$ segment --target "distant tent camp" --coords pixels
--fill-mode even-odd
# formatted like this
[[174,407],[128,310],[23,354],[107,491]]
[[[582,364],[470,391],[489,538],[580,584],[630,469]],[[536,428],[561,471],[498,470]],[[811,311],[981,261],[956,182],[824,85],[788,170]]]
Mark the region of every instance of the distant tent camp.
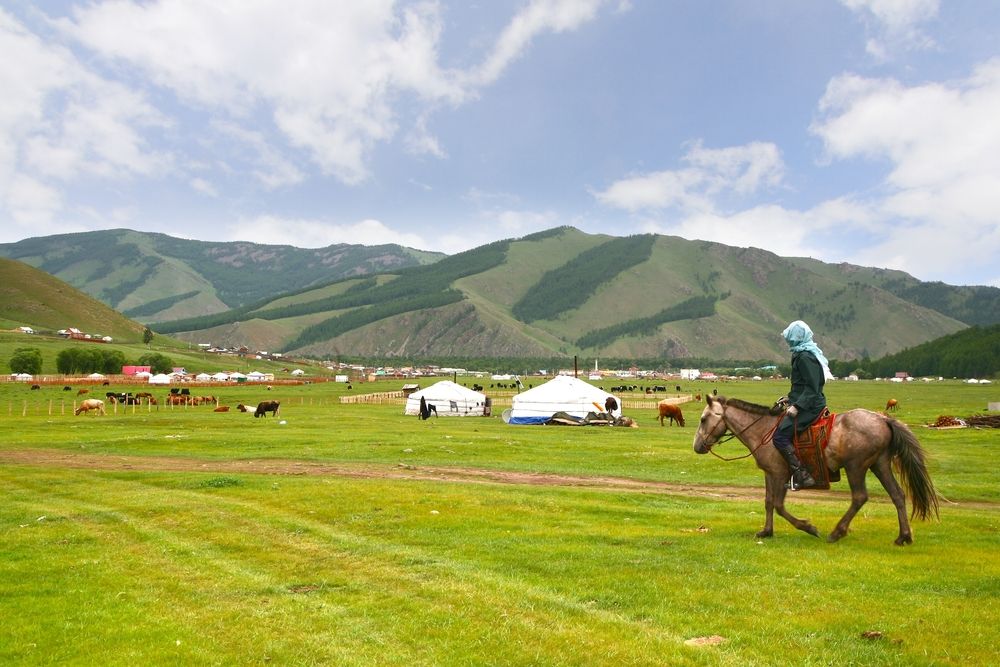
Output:
[[438,416],[489,416],[489,401],[484,394],[469,389],[451,381],[444,380],[436,383],[420,391],[408,395],[404,415],[418,415],[420,411],[420,402],[422,396],[427,403],[434,406]]
[[561,412],[579,418],[585,418],[590,413],[604,413],[607,398],[612,396],[619,407],[611,412],[617,417],[621,415],[621,401],[616,397],[582,380],[569,376],[557,376],[548,382],[513,397],[508,424],[543,424],[550,420],[554,414]]
[[205,382],[213,380],[212,376],[206,373],[202,372],[195,376],[195,380],[199,382]]

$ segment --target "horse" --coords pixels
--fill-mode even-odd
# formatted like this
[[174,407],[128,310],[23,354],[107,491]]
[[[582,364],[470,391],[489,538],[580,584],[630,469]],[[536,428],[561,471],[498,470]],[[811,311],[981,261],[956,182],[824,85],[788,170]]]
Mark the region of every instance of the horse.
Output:
[[[910,518],[927,519],[929,514],[938,515],[938,498],[926,467],[924,450],[910,429],[896,419],[864,409],[854,409],[837,415],[824,456],[828,470],[834,472],[845,468],[851,490],[851,504],[827,539],[834,543],[847,534],[851,521],[867,500],[866,475],[870,469],[887,491],[897,511],[899,533],[894,543],[899,546],[913,543],[912,534],[905,507],[905,492],[892,473],[895,465],[911,498],[912,510]],[[699,454],[709,453],[727,431],[744,444],[765,476],[765,526],[755,535],[759,538],[772,537],[774,510],[798,529],[818,537],[818,529],[807,520],[798,519],[785,509],[786,483],[789,477],[788,465],[769,439],[783,415],[784,407],[769,408],[737,399],[706,396],[706,403],[693,444],[694,451]]]
[[664,419],[669,418],[671,425],[676,421],[679,426],[684,427],[685,423],[681,410],[678,406],[670,403],[666,399],[658,403],[658,413],[661,426],[664,426]]
[[272,416],[276,416],[280,405],[280,401],[261,401],[258,405],[255,411],[254,416],[255,418],[260,417],[266,417],[266,412],[271,412]]
[[97,399],[87,399],[82,401],[79,407],[75,410],[74,414],[78,416],[82,413],[91,411],[96,409],[99,415],[105,415],[104,401]]
[[894,398],[890,398],[886,404],[885,411],[894,411],[898,410],[898,400]]

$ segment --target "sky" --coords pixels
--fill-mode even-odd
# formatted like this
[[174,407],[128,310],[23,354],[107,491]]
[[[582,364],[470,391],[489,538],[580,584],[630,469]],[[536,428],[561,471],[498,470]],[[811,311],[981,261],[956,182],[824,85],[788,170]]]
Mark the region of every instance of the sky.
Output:
[[391,243],[449,253],[562,225],[615,236],[654,233],[767,249],[777,254],[903,270],[922,280],[1000,287],[1000,3],[933,0],[479,0],[174,0],[0,1],[0,243],[66,232],[126,228],[208,241],[240,240],[305,247]]

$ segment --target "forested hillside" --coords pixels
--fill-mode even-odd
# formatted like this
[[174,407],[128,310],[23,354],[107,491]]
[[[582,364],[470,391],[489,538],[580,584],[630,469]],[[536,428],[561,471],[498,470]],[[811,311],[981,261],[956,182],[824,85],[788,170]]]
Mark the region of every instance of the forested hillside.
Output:
[[[913,376],[935,376],[969,378],[995,377],[1000,371],[1000,324],[986,327],[975,326],[901,351],[876,360],[863,360],[856,365],[874,377],[886,377],[903,370]],[[845,362],[845,369],[853,366],[853,362]]]
[[622,358],[693,358],[785,360],[786,351],[778,333],[793,319],[803,318],[812,323],[821,344],[832,359],[877,358],[965,328],[964,324],[939,312],[911,302],[877,286],[874,273],[861,278],[831,265],[783,258],[762,250],[650,234],[624,238],[586,234],[568,226],[517,239],[500,241],[440,260],[434,264],[318,285],[219,314],[158,324],[157,330],[200,342],[243,345],[249,340],[261,348],[321,356],[456,356],[533,357],[580,354]]
[[0,255],[36,266],[126,314],[154,322],[225,311],[275,297],[280,294],[345,278],[431,263],[443,256],[391,244],[374,246],[340,244],[314,250],[243,242],[206,242],[176,238],[166,235],[121,229],[33,238],[10,244],[0,244]]

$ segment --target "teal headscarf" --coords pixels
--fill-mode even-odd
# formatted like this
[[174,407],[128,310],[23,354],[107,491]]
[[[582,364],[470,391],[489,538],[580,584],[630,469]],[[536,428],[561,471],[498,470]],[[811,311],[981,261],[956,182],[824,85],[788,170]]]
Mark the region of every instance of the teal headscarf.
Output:
[[832,374],[829,368],[829,363],[822,351],[813,340],[813,333],[809,326],[803,321],[797,320],[789,324],[782,333],[792,352],[800,352],[807,351],[812,353],[820,363],[823,368],[825,378],[828,379],[832,378]]

